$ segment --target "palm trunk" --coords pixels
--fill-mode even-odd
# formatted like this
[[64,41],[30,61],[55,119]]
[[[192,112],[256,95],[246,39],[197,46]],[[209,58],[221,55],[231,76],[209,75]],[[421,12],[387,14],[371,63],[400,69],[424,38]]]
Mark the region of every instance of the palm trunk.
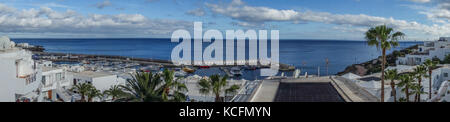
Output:
[[432,83],[431,85],[432,81],[432,70],[433,69],[429,68],[429,94],[428,92],[429,96],[428,95],[429,98],[427,99],[431,99],[432,95]]
[[396,94],[395,83],[393,79],[391,82],[391,89],[393,90],[391,90],[394,100],[394,102],[397,102]]
[[405,87],[405,89],[406,101],[409,102],[409,88],[407,84]]
[[421,94],[420,93],[422,92],[421,89],[422,91],[421,86],[422,79],[421,76],[418,80],[419,86],[419,93],[415,94],[417,95],[417,102],[420,102],[421,98],[420,96]]
[[168,95],[170,91],[170,88],[165,88],[165,93]]
[[168,100],[168,96],[169,94],[170,88],[166,88],[164,89],[165,95],[165,96],[164,100]]
[[216,94],[215,101],[216,102],[221,102],[220,99],[221,101],[220,97],[220,94]]
[[414,102],[417,102],[418,100],[418,93],[416,93],[414,98]]
[[386,50],[384,47],[382,53],[382,59],[383,57],[382,61],[381,72],[381,96],[380,94],[381,100],[380,98],[381,102],[384,102],[384,73],[385,75],[384,71],[386,62],[386,54],[385,56],[386,52]]
[[82,94],[81,97],[81,102],[85,102],[85,95]]

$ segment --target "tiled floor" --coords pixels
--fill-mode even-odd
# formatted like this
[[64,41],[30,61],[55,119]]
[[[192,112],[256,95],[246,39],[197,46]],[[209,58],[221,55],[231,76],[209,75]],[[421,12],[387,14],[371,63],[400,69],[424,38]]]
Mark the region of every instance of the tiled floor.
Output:
[[344,100],[330,83],[280,83],[280,84],[277,91],[274,102],[344,102]]

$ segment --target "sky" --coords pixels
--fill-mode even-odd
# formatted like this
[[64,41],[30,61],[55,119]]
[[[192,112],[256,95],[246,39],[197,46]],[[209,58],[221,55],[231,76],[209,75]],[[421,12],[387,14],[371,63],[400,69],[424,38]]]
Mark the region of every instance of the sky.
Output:
[[216,29],[221,31],[225,34],[225,30],[280,30],[280,39],[324,39],[347,40],[364,40],[364,32],[371,27],[384,24],[406,34],[405,40],[411,40],[426,41],[435,40],[443,36],[450,36],[450,0],[0,0],[0,35],[5,35],[14,38],[170,38],[174,30],[183,29],[193,32],[193,22],[203,22],[203,30]]

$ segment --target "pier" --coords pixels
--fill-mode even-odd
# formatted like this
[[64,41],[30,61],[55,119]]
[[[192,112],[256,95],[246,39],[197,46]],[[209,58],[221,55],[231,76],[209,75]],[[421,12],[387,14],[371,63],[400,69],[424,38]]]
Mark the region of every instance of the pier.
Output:
[[[55,62],[80,62],[99,61],[116,62],[133,63],[137,63],[141,65],[160,65],[164,67],[172,68],[177,67],[182,67],[172,63],[172,61],[166,60],[155,59],[141,58],[136,58],[123,56],[103,55],[81,54],[59,53],[33,51],[33,53],[37,56],[36,58],[40,60],[47,60]],[[249,66],[249,61],[239,61],[242,62],[246,62],[244,63],[236,63],[233,65],[207,65],[209,67],[224,67],[245,66]],[[284,64],[280,64],[280,71],[291,71],[295,70],[295,67],[290,65]],[[261,65],[259,62],[255,67],[259,69],[264,68],[270,68],[270,66],[268,65]],[[194,64],[190,66],[200,68],[198,67],[205,66],[205,65],[196,65]]]

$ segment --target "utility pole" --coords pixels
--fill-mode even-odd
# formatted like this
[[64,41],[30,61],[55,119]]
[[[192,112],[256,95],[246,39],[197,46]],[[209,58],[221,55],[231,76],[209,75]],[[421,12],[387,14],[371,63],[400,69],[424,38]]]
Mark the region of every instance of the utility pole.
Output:
[[318,66],[318,77],[320,77],[320,66]]

